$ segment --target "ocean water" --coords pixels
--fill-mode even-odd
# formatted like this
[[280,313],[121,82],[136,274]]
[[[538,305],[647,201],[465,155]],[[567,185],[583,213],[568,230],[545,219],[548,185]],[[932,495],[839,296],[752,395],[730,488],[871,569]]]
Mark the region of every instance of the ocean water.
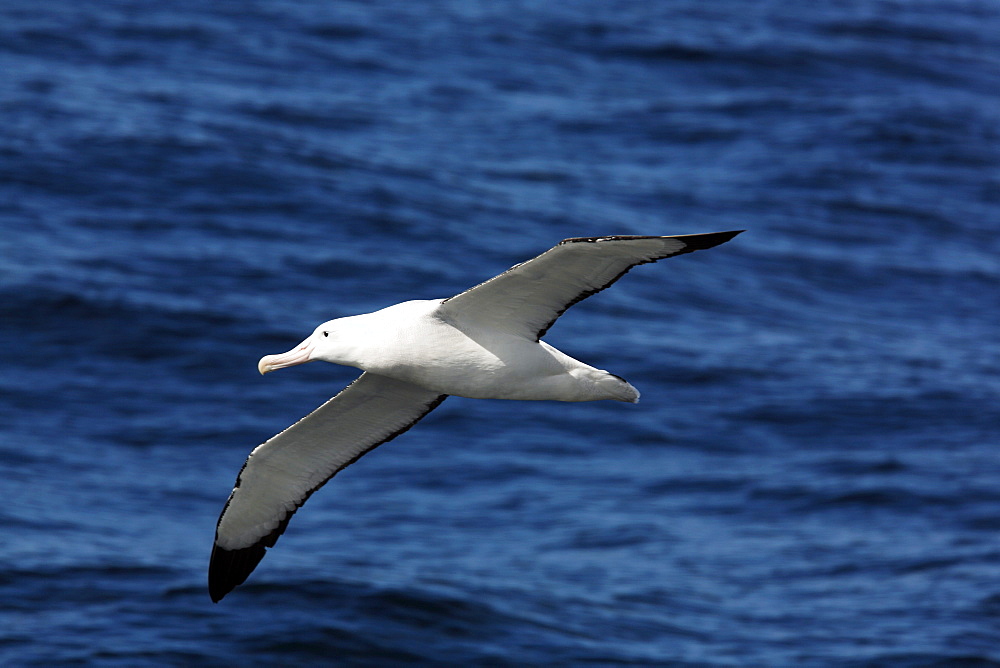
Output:
[[[987,0],[756,2],[521,1],[148,3],[5,0],[0,6],[0,454],[0,664],[14,666],[443,665],[1000,666],[1000,6]],[[318,363],[259,377],[258,357],[288,350],[318,323],[409,299],[447,297],[573,236],[710,232],[748,230],[719,248],[638,268],[609,290],[570,309],[545,339],[576,357],[629,379],[644,395],[640,405],[449,400],[411,431],[365,457],[311,498],[248,582],[216,606],[206,594],[206,571],[217,515],[249,450],[339,391],[357,371]]]

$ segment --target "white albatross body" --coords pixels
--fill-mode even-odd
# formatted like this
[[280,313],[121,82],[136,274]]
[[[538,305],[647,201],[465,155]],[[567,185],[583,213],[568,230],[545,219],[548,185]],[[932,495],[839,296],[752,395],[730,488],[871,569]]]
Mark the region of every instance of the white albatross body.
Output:
[[640,394],[625,380],[572,358],[539,339],[569,306],[609,286],[633,266],[725,243],[739,231],[667,237],[621,236],[567,239],[546,252],[452,298],[403,302],[372,313],[341,318],[323,323],[297,347],[284,354],[264,356],[258,366],[261,373],[316,360],[357,367],[365,372],[353,383],[315,411],[252,451],[219,518],[209,571],[209,592],[215,602],[244,581],[284,530],[292,514],[327,480],[370,450],[408,429],[450,395],[477,398],[572,401],[613,400],[637,403]]
[[[531,400],[584,401],[607,399],[637,402],[638,393],[624,381],[572,358],[547,344],[510,333],[479,327],[450,316],[440,299],[403,302],[372,313],[343,318],[322,324],[293,353],[304,348],[309,350],[309,358],[357,367],[367,372],[412,383],[441,394],[475,398]],[[285,356],[269,356],[262,359],[259,368],[264,374]]]

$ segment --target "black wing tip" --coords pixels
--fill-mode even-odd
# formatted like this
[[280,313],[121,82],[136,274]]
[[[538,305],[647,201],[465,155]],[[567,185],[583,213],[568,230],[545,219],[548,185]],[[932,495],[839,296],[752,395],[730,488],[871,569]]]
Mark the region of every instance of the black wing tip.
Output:
[[227,550],[215,544],[212,551],[208,574],[208,584],[209,594],[213,602],[217,603],[236,587],[243,583],[260,562],[264,556],[266,549],[263,540],[249,547],[235,550]]
[[683,235],[676,237],[686,244],[685,251],[691,251],[711,248],[722,244],[729,241],[746,230],[734,230],[730,231],[703,234]]
[[746,230],[735,230],[731,231],[699,234],[660,236],[650,235],[612,235],[596,237],[575,237],[562,240],[559,245],[572,243],[585,242],[594,243],[594,242],[651,239],[677,239],[683,241],[686,245],[685,251],[690,251],[710,248],[726,242]]

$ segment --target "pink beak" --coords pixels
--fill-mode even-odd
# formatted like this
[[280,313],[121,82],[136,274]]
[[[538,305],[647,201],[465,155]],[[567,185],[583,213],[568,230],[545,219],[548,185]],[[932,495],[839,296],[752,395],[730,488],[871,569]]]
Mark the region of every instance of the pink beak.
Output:
[[274,370],[305,363],[310,361],[310,356],[313,349],[311,338],[308,338],[293,349],[285,353],[276,355],[269,355],[262,357],[258,364],[258,370],[262,375]]

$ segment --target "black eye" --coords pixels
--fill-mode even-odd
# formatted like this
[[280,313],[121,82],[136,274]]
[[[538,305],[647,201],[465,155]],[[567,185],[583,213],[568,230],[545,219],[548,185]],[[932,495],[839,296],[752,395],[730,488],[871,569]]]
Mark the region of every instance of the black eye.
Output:
[[324,331],[323,333],[324,337],[328,337],[329,336],[329,332],[328,331]]

